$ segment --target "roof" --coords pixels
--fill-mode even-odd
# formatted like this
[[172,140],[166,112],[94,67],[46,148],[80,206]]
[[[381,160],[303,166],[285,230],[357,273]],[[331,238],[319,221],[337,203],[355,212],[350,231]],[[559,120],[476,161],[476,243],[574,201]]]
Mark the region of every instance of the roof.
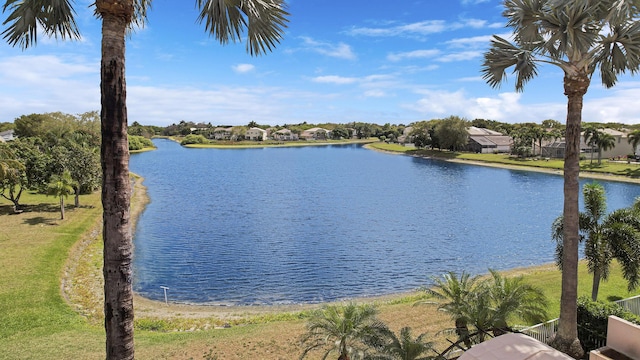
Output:
[[500,146],[510,146],[512,142],[512,138],[509,136],[498,135],[492,136],[484,136],[472,135],[468,137],[482,146],[491,146],[495,145]]
[[480,128],[472,126],[471,127],[467,129],[469,135],[472,136],[480,135],[483,136],[500,136],[503,134],[502,133],[484,128]]
[[483,146],[492,146],[496,145],[493,141],[484,136],[470,136],[470,139]]
[[502,335],[490,340],[474,346],[462,355],[458,360],[573,360],[569,356],[535,339],[523,334],[513,333]]

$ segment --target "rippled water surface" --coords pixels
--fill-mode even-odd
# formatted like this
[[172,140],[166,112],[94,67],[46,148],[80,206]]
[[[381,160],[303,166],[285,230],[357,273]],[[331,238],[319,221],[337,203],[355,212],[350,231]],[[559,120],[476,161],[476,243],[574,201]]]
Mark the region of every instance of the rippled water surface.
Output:
[[[550,224],[562,211],[562,176],[467,165],[381,153],[364,149],[357,145],[287,148],[237,149],[188,149],[168,140],[155,140],[157,151],[131,155],[130,170],[144,177],[151,201],[141,216],[135,234],[134,289],[143,296],[163,300],[162,286],[169,287],[168,300],[176,302],[220,304],[279,304],[324,301],[401,292],[428,284],[430,277],[448,271],[486,272],[487,268],[503,269],[553,262],[554,245],[550,238]],[[604,182],[610,210],[629,206],[640,193],[640,186],[613,182]]]

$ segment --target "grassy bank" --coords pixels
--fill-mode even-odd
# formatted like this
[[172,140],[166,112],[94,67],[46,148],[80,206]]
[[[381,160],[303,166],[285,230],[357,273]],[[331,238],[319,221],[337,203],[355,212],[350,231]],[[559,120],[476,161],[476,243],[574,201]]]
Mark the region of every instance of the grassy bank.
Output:
[[[396,144],[390,144],[379,142],[366,145],[373,149],[415,156],[430,157],[439,159],[448,160],[475,162],[500,166],[509,166],[522,167],[529,170],[534,169],[545,170],[553,172],[562,172],[564,164],[563,159],[527,158],[521,158],[515,157],[505,154],[491,154],[461,153],[445,151],[422,149],[417,149],[413,147],[407,147]],[[602,159],[601,165],[597,163],[597,157],[592,161],[589,159],[580,161],[581,175],[598,174],[608,176],[618,176],[628,178],[628,180],[634,180],[640,177],[640,163],[636,162],[631,163],[611,161],[607,159]]]
[[[0,359],[104,359],[104,334],[101,324],[101,242],[99,234],[101,215],[100,193],[81,197],[81,208],[68,207],[65,220],[60,221],[57,198],[25,193],[23,201],[27,211],[12,216],[10,203],[0,199],[0,270]],[[297,340],[304,330],[304,313],[309,307],[242,308],[194,307],[171,305],[136,298],[136,351],[138,359],[274,359],[297,358],[301,352]],[[380,318],[396,330],[404,326],[412,327],[415,334],[426,332],[433,334],[452,325],[447,316],[429,305],[413,306],[415,295],[405,295],[368,300],[379,305]],[[559,313],[560,273],[553,265],[511,270],[525,276],[529,282],[543,288],[551,301],[550,318]],[[601,284],[600,299],[626,298],[639,292],[629,293],[616,265],[609,281]],[[591,278],[581,264],[580,275],[580,295],[589,295]],[[132,213],[144,205],[143,189],[136,187]],[[70,278],[64,273],[73,273],[70,280],[65,280],[65,292],[61,291],[61,279]],[[440,348],[446,347],[446,340],[439,338]],[[232,328],[222,328],[218,325],[232,323]]]

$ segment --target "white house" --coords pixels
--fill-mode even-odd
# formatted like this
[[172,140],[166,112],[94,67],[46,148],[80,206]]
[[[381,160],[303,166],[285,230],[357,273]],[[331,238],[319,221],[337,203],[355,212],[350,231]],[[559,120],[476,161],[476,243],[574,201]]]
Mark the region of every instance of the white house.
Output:
[[267,131],[263,129],[255,127],[248,129],[245,135],[245,138],[249,140],[262,141],[266,140],[267,138]]
[[283,141],[291,141],[298,140],[298,135],[292,132],[288,129],[282,129],[273,133],[273,136],[274,140]]
[[302,138],[306,140],[325,140],[330,138],[330,131],[325,129],[316,127],[317,128],[312,128],[304,131],[300,134],[300,138]]

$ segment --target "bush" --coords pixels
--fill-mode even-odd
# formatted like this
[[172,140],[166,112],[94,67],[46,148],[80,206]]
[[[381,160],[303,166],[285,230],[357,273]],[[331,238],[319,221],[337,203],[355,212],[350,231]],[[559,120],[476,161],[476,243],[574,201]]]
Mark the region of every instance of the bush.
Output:
[[636,324],[640,324],[640,318],[632,313],[627,311],[616,303],[593,302],[588,297],[581,297],[578,301],[577,317],[578,327],[578,336],[582,345],[586,352],[599,348],[598,341],[601,345],[605,339],[606,341],[607,331],[608,317],[613,315]]
[[181,145],[196,144],[203,144],[208,143],[207,139],[202,135],[189,134],[181,141]]
[[142,150],[140,149],[151,147],[151,148],[155,147],[152,141],[142,136],[133,135],[129,135],[129,150]]

